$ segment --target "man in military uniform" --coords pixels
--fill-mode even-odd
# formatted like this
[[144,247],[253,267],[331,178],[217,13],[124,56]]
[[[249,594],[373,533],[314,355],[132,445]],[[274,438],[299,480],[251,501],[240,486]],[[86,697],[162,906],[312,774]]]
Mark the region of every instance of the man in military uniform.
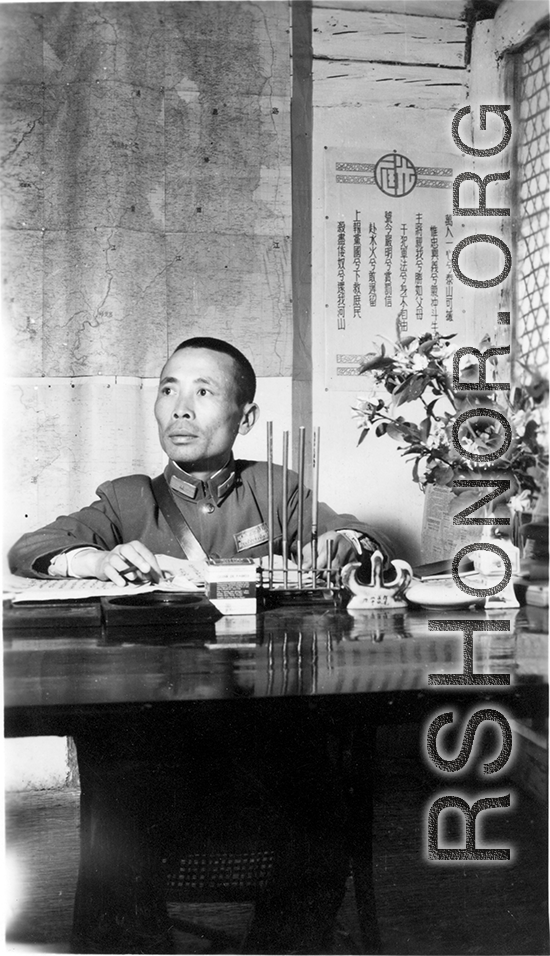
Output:
[[[252,367],[243,354],[228,343],[206,337],[186,340],[177,348],[162,370],[155,410],[161,444],[169,459],[164,475],[172,499],[192,532],[187,537],[188,557],[256,557],[268,554],[267,463],[234,459],[231,449],[238,434],[247,435],[260,414],[254,399],[256,379]],[[183,558],[182,547],[157,503],[151,479],[143,475],[134,475],[106,482],[98,488],[98,500],[73,515],[61,517],[42,529],[23,536],[10,551],[10,569],[25,576],[55,576],[94,577],[124,586],[127,582],[127,560],[143,575],[159,574],[158,553]],[[337,534],[337,529],[357,532],[367,550],[377,547],[366,526],[350,515],[339,515],[322,502],[319,507],[317,568],[325,567],[328,539],[332,540],[334,566],[342,566],[356,553],[348,535]],[[289,471],[288,490],[288,540],[291,553],[296,558],[298,497],[297,475]],[[280,554],[282,535],[282,468],[274,466],[273,476],[275,508],[274,549]],[[304,531],[303,568],[311,568],[311,546],[307,540],[307,531],[311,526],[312,493],[306,489],[304,500]]]
[[[233,810],[266,800],[264,814],[272,813],[275,841],[281,846],[278,890],[259,907],[243,953],[329,953],[334,919],[344,893],[349,857],[345,822],[346,806],[339,777],[327,748],[326,728],[308,708],[297,712],[273,706],[262,712],[261,726],[251,726],[249,709],[232,708],[230,720],[196,708],[168,728],[161,722],[118,714],[98,728],[88,726],[76,736],[82,792],[82,854],[75,904],[73,947],[75,952],[167,953],[170,949],[170,928],[162,882],[162,860],[197,827],[231,829]],[[92,577],[122,586],[161,574],[159,557],[258,557],[268,554],[268,473],[266,463],[233,459],[232,448],[238,434],[247,435],[257,419],[254,370],[243,354],[229,344],[210,337],[184,340],[162,369],[155,411],[161,444],[169,460],[163,476],[132,475],[103,483],[93,504],[22,537],[9,552],[10,567],[15,573],[37,577],[57,576]],[[354,537],[368,552],[380,544],[361,522],[319,504],[317,567],[325,567],[329,540],[334,566],[342,566],[355,555]],[[295,472],[288,472],[288,542],[291,556],[297,558],[298,524],[298,481]],[[282,552],[282,468],[273,466],[274,551]],[[303,568],[311,568],[311,492],[305,490],[303,514]]]

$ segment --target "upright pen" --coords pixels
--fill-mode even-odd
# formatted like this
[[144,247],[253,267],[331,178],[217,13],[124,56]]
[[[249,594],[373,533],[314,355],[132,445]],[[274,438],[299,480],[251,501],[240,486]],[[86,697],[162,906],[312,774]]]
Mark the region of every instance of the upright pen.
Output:
[[282,483],[282,553],[283,575],[283,587],[288,589],[288,462],[289,440],[289,432],[283,430],[282,468],[283,466]]
[[326,582],[327,588],[332,589],[332,573],[331,569],[332,563],[332,542],[329,537],[326,542]]
[[274,505],[273,482],[273,422],[267,421],[267,461],[268,465],[267,482],[268,510],[268,587],[273,587],[274,545]]
[[316,588],[317,554],[318,530],[318,500],[319,478],[320,427],[315,427],[313,431],[312,444],[312,499],[311,532],[312,568],[313,588]]
[[304,494],[304,474],[305,452],[305,427],[300,425],[299,432],[298,471],[298,512],[297,517],[298,521],[297,540],[298,589],[302,589],[303,575],[302,567],[303,561],[302,557],[303,541],[303,516]]

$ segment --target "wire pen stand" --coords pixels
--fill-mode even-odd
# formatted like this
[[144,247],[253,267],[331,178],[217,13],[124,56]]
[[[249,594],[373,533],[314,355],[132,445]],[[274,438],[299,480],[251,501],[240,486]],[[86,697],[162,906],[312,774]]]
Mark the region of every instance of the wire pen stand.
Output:
[[[289,492],[289,431],[282,431],[282,460],[281,527],[279,536],[275,531],[274,471],[273,450],[273,422],[267,422],[267,430],[268,556],[267,567],[259,566],[257,594],[259,607],[264,610],[280,606],[303,604],[341,604],[343,592],[340,567],[332,567],[333,557],[332,541],[326,541],[325,567],[318,568],[318,499],[320,443],[320,430],[317,426],[313,432],[311,465],[312,469],[311,514],[309,535],[305,534],[305,498],[306,494],[304,481],[305,463],[305,427],[300,425],[298,439],[298,476],[295,535],[289,538],[288,496]],[[306,543],[311,543],[311,568],[306,570],[303,566],[303,548]],[[275,567],[275,537],[281,540],[281,566]],[[295,543],[296,565],[290,561],[290,549],[291,539]]]
[[343,605],[345,592],[341,584],[341,570],[336,568],[317,572],[317,581],[308,585],[298,584],[298,569],[288,569],[288,587],[281,587],[272,583],[268,585],[269,571],[259,568],[259,583],[256,590],[259,609],[264,610],[270,610],[277,607],[299,605],[325,605],[329,604],[334,607]]

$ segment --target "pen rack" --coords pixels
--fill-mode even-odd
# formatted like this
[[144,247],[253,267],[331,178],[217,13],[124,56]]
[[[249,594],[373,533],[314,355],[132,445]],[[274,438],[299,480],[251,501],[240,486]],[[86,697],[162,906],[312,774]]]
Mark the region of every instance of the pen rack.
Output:
[[333,584],[329,587],[292,588],[264,587],[260,584],[257,589],[258,610],[272,610],[278,607],[301,605],[328,605],[335,607],[342,606],[345,602],[344,597],[346,593],[344,589]]
[[[258,603],[261,608],[268,609],[281,605],[341,603],[342,585],[340,569],[331,567],[333,558],[331,542],[327,540],[325,555],[325,568],[318,568],[318,505],[320,442],[320,427],[313,429],[311,459],[312,484],[311,495],[311,523],[308,537],[304,534],[305,464],[306,429],[300,425],[298,436],[297,489],[297,524],[295,542],[296,566],[290,566],[290,552],[288,511],[289,431],[282,432],[281,566],[276,569],[274,544],[275,538],[274,463],[273,424],[270,420],[267,424],[267,437],[268,557],[267,568],[259,567]],[[312,567],[305,572],[302,553],[305,542],[311,543],[312,555]]]

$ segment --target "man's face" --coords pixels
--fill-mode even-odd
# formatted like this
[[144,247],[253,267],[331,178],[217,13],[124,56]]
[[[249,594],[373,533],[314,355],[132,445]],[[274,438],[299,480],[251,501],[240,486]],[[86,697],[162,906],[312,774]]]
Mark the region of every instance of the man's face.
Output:
[[237,390],[235,382],[236,364],[231,356],[206,349],[187,348],[174,353],[162,370],[155,410],[161,444],[168,457],[178,463],[186,471],[199,477],[206,477],[214,473],[226,463],[237,434],[248,432],[254,422],[256,406],[251,404],[243,406],[237,403]]

